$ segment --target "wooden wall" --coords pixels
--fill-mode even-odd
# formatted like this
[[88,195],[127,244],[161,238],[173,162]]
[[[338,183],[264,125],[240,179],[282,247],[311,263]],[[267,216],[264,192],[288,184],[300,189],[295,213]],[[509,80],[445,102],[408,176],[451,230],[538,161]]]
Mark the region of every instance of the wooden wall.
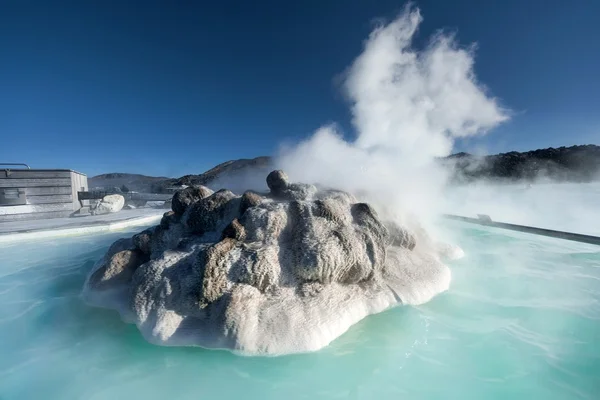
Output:
[[26,196],[26,205],[0,205],[0,222],[32,219],[65,217],[70,215],[81,207],[77,197],[77,191],[87,190],[87,176],[71,170],[32,170],[20,169],[18,170],[0,170],[0,191],[7,189],[18,189],[24,191]]

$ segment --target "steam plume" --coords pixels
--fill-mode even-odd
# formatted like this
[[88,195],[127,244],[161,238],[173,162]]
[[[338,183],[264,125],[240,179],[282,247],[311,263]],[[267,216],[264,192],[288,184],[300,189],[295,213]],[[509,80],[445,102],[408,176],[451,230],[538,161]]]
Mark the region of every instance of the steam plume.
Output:
[[346,141],[334,125],[320,127],[309,139],[290,149],[283,149],[277,162],[294,181],[313,182],[354,192],[364,192],[375,202],[387,207],[392,214],[404,209],[421,216],[431,215],[439,201],[440,191],[447,176],[434,162],[435,157],[450,155],[455,139],[484,133],[508,118],[507,114],[477,81],[473,69],[473,46],[466,48],[459,47],[453,36],[440,32],[433,36],[426,47],[420,51],[413,48],[412,43],[422,19],[419,9],[409,4],[394,22],[376,28],[365,42],[364,49],[348,70],[343,85],[350,101],[356,135],[351,141]]

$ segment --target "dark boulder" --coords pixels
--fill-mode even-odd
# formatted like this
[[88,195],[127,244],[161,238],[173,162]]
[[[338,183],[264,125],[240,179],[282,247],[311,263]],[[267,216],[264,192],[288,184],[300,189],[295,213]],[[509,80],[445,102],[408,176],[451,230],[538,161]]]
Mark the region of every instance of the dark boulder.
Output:
[[273,195],[279,194],[288,187],[289,183],[289,179],[287,175],[283,171],[279,170],[274,170],[266,177],[267,184]]
[[196,203],[196,202],[209,196],[214,192],[205,186],[197,185],[198,186],[193,186],[177,191],[174,195],[172,199],[172,209],[176,214],[181,215],[185,212],[190,205]]
[[254,207],[262,203],[263,197],[258,194],[251,191],[247,191],[243,193],[240,202],[240,215],[244,214],[245,211],[249,208]]
[[245,230],[244,226],[240,223],[238,219],[236,218],[224,229],[222,235],[222,239],[231,238],[240,241],[244,241],[246,236]]
[[[215,230],[219,221],[225,218],[230,208],[234,206],[229,202],[237,197],[229,190],[221,190],[200,200],[192,205],[190,209],[185,222],[188,228],[192,233],[201,234]],[[236,217],[234,215],[232,219]]]

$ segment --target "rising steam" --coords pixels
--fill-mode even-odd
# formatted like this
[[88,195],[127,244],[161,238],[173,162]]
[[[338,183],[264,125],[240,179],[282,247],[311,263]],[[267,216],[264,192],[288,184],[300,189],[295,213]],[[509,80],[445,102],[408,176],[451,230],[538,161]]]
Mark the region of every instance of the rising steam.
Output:
[[447,175],[434,162],[435,157],[449,156],[456,138],[483,134],[508,118],[507,114],[477,81],[473,69],[473,46],[466,48],[459,47],[453,36],[440,32],[433,36],[426,48],[419,51],[411,46],[422,17],[418,8],[408,4],[399,17],[389,24],[376,27],[365,43],[364,50],[347,71],[343,85],[350,101],[356,135],[353,141],[346,141],[335,126],[322,126],[311,137],[294,148],[282,150],[277,164],[289,173],[293,180],[318,183],[354,192],[364,192],[375,202],[388,208],[393,204],[392,211],[407,210],[422,217],[432,215]]

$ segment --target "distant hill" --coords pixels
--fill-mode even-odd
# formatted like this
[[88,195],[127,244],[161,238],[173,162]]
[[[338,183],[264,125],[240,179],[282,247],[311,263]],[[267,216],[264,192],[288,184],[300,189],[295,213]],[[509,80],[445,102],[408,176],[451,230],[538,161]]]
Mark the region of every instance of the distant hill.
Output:
[[242,159],[226,161],[199,175],[187,175],[174,179],[167,179],[157,184],[156,189],[185,185],[196,185],[213,186],[217,183],[230,188],[242,183],[243,180],[252,178],[255,173],[265,172],[264,177],[270,172],[272,163],[271,157],[266,156],[263,156],[251,159]]
[[442,159],[441,162],[453,170],[453,181],[458,182],[470,182],[484,179],[502,181],[531,181],[542,178],[547,178],[555,181],[568,182],[588,182],[600,179],[600,146],[590,145],[542,149],[525,152],[511,152],[485,156],[475,156],[468,153],[458,153]]
[[111,188],[116,187],[121,188],[124,184],[130,191],[147,192],[152,190],[154,185],[170,178],[163,177],[156,177],[137,174],[121,173],[109,173],[92,177],[88,179],[88,186],[90,189],[97,188]]
[[195,175],[186,175],[179,178],[155,177],[136,174],[120,173],[112,173],[95,176],[88,179],[88,185],[89,189],[98,188],[112,190],[125,185],[129,190],[141,192],[168,193],[184,185],[204,185],[213,188],[227,187],[233,190],[240,188],[244,189],[248,186],[249,180],[256,179],[260,176],[260,181],[253,182],[252,187],[266,187],[264,179],[271,169],[271,158],[265,156],[252,159],[241,159],[224,162],[201,174]]
[[[542,149],[525,152],[512,152],[486,156],[477,156],[467,153],[458,153],[438,160],[444,165],[451,169],[454,182],[465,183],[484,179],[499,181],[530,181],[540,178],[547,178],[558,181],[569,182],[587,182],[600,179],[600,146],[590,145]],[[96,187],[109,188],[125,186],[130,190],[142,192],[167,193],[183,185],[201,184],[216,189],[226,187],[234,191],[250,188],[266,188],[264,179],[273,167],[271,157],[263,156],[258,158],[233,160],[222,163],[201,174],[195,175],[186,175],[179,178],[154,177],[134,174],[118,173],[105,174],[93,177],[88,180],[88,186],[92,188]]]

